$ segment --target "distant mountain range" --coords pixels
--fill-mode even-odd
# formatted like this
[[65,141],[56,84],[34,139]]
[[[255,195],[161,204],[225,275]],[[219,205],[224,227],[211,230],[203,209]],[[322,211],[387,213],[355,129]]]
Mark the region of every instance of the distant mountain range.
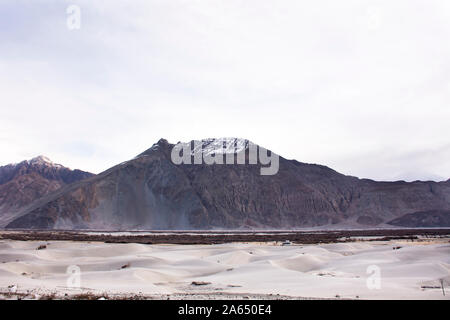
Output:
[[[26,229],[85,229],[108,230],[191,229],[227,229],[256,228],[287,229],[309,227],[334,228],[361,228],[394,226],[417,227],[450,227],[450,180],[441,182],[380,182],[343,175],[327,167],[279,158],[279,169],[276,175],[260,175],[261,164],[174,164],[170,158],[173,145],[162,139],[137,157],[113,167],[97,175],[77,170],[71,170],[42,157],[12,165],[0,167],[0,227]],[[248,145],[243,139],[234,139],[235,145],[243,147],[248,160]],[[216,146],[215,139],[208,139],[205,143],[210,146]]]
[[34,201],[43,197],[61,188],[61,187],[86,178],[93,176],[93,174],[79,170],[72,170],[61,165],[55,163],[43,156],[39,156],[30,160],[23,161],[17,164],[12,164],[0,167],[0,229],[15,219],[20,211],[23,210]]

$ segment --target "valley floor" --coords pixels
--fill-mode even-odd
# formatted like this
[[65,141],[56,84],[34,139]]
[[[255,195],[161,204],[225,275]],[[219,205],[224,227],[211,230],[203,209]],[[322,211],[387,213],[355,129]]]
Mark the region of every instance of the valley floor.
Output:
[[361,240],[353,242],[303,245],[297,244],[282,246],[277,242],[251,243],[232,243],[205,245],[193,245],[118,243],[64,241],[21,241],[5,239],[0,240],[0,298],[27,298],[31,299],[50,298],[74,299],[105,298],[128,299],[300,299],[304,298],[335,299],[450,299],[450,238],[442,237],[433,239],[376,241]]

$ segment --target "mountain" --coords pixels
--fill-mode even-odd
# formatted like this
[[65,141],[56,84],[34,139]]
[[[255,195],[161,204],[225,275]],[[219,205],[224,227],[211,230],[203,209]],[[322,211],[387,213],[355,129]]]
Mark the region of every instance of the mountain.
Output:
[[417,226],[426,227],[433,227],[437,226],[444,227],[450,227],[450,210],[428,210],[430,211],[416,212],[404,215],[389,222],[389,224],[397,226],[413,227]]
[[72,170],[61,165],[55,163],[43,156],[39,156],[29,160],[23,161],[17,164],[12,164],[0,167],[0,227],[4,226],[13,220],[18,217],[18,213],[32,203],[33,201],[51,193],[66,185],[86,178],[93,175],[90,173],[78,170]]
[[[237,149],[223,150],[221,140],[214,139],[202,140],[203,148],[195,148],[199,141],[193,141],[188,144],[192,149],[189,161],[199,155],[203,156],[225,154],[237,161],[238,153],[245,156],[246,164],[175,164],[170,156],[174,145],[162,139],[149,149],[132,159],[111,168],[97,175],[64,187],[40,199],[22,211],[19,217],[8,224],[7,228],[128,230],[163,229],[201,229],[272,228],[285,229],[321,226],[367,227],[384,226],[388,223],[398,226],[420,227],[425,220],[428,226],[439,226],[444,219],[434,219],[430,216],[437,210],[447,217],[450,209],[450,181],[440,182],[380,182],[343,175],[325,166],[304,163],[279,157],[279,169],[274,175],[262,175],[261,164],[249,164],[251,143],[241,139],[229,139]],[[410,220],[408,215],[420,214],[422,218]]]

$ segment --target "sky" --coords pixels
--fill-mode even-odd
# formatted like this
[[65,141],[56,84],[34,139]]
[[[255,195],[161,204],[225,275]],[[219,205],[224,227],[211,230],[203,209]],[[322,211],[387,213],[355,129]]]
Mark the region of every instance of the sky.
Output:
[[[378,180],[448,180],[450,176],[450,0],[399,0],[395,1],[333,0],[300,1],[296,0],[148,0],[119,1],[115,0],[35,0],[0,0],[0,166],[42,155],[66,166],[98,173],[116,164],[133,158],[163,137],[173,143],[205,138],[233,137],[246,138],[288,159],[326,165],[344,174]],[[81,14],[74,16],[73,5]]]

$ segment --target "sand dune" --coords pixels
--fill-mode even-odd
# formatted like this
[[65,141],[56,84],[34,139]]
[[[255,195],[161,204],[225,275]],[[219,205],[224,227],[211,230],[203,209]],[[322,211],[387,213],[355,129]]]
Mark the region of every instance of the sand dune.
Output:
[[[238,243],[215,245],[168,245],[114,244],[61,241],[0,241],[0,291],[7,292],[9,286],[17,286],[17,292],[33,291],[42,294],[55,292],[59,295],[87,292],[93,293],[158,295],[169,294],[176,296],[183,294],[210,294],[219,292],[231,294],[278,294],[296,297],[370,299],[448,299],[450,295],[450,245],[448,239],[437,239],[432,241],[416,242],[398,241],[384,242],[380,241],[313,245],[302,245],[280,246],[273,243],[249,244]],[[372,265],[380,269],[380,289],[370,289],[367,285],[368,275],[367,268]],[[80,288],[67,286],[67,268],[73,265],[80,267]],[[443,279],[447,295],[443,296],[439,279]],[[202,281],[210,284],[198,286],[192,285],[192,281]],[[47,246],[42,249],[36,250],[40,246]]]
[[272,264],[286,269],[296,271],[303,272],[307,272],[315,270],[320,270],[325,264],[329,260],[319,256],[311,254],[305,254],[301,254],[291,258],[274,261],[272,261]]

